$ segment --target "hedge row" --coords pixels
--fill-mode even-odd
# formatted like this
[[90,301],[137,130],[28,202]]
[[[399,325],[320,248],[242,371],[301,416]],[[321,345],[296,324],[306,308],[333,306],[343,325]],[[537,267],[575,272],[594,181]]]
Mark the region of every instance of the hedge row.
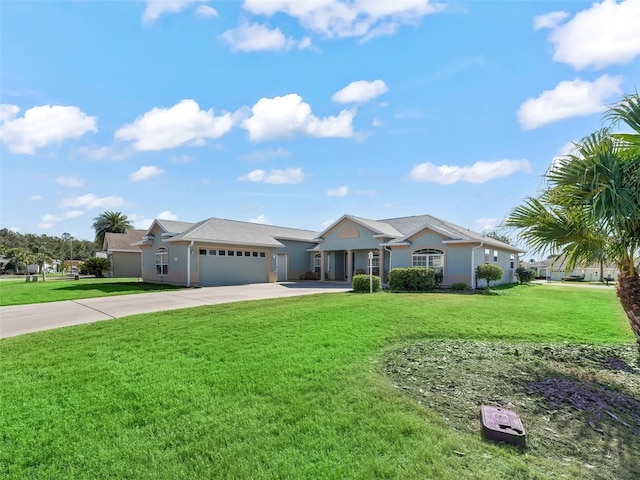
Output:
[[393,291],[425,291],[433,289],[436,283],[434,270],[430,268],[416,267],[411,267],[407,268],[395,268],[390,271],[389,276],[389,289]]
[[373,292],[377,292],[381,290],[381,280],[379,276],[372,276],[370,280],[370,275],[362,274],[358,274],[353,276],[353,291],[357,293],[369,293],[371,286],[371,279],[372,281]]

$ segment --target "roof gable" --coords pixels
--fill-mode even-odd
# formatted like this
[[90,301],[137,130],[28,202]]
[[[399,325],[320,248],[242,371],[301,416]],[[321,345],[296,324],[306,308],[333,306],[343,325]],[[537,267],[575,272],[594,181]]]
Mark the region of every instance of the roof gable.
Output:
[[137,245],[131,245],[141,241],[146,232],[145,230],[133,229],[126,231],[123,233],[106,232],[103,247],[103,251],[126,251],[139,252],[141,248]]

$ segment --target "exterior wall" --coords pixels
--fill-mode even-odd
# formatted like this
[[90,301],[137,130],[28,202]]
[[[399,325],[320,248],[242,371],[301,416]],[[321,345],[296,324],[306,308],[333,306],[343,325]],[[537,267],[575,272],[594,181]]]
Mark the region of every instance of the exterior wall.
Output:
[[108,254],[108,258],[111,263],[110,277],[120,278],[140,277],[142,272],[141,269],[141,253],[135,252],[112,252]]
[[306,242],[291,240],[278,240],[285,246],[275,250],[277,254],[288,253],[287,278],[290,281],[298,280],[301,275],[313,270],[313,255],[311,258],[311,265],[309,262],[309,253],[306,251],[314,245]]
[[[493,247],[482,246],[482,247],[476,249],[474,256],[474,269],[479,265],[487,263],[499,266],[503,269],[503,275],[502,279],[494,284],[505,284],[518,282],[515,273],[515,271],[519,264],[519,258],[518,254],[511,252],[497,249]],[[487,282],[484,280],[478,280],[477,284],[479,288],[485,288]],[[489,260],[486,262],[485,249],[489,249]],[[494,260],[494,251],[498,251],[498,257],[497,261]],[[511,266],[511,255],[513,255],[513,269]]]
[[320,250],[329,251],[352,250],[375,250],[379,249],[380,240],[373,237],[372,232],[365,228],[349,220],[345,219],[344,221],[339,223],[336,227],[327,233],[320,245]]
[[[153,232],[156,234],[151,245],[147,246],[142,246],[142,275],[143,281],[153,283],[167,283],[175,285],[186,286],[187,282],[187,243],[178,244],[163,242],[161,237],[160,232]],[[160,275],[156,274],[155,255],[156,251],[162,247],[166,248],[168,252],[168,271],[167,275]],[[194,255],[192,255],[192,269],[195,262]]]

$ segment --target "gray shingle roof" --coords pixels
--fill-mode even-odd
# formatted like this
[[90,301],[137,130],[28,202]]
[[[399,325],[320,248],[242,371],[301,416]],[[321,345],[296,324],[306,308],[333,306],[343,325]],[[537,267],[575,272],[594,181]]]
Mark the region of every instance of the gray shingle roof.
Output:
[[318,233],[312,231],[267,225],[216,218],[210,218],[201,222],[194,224],[177,235],[173,236],[169,241],[189,241],[193,240],[206,242],[239,245],[247,245],[271,247],[279,247],[284,245],[278,239],[298,240],[312,242]]

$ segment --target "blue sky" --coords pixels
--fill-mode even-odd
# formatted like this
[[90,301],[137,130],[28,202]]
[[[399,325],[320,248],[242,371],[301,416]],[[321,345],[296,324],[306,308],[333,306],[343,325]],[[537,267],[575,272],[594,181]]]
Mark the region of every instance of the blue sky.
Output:
[[476,1],[472,2],[295,0],[34,1],[1,0],[0,5],[0,81],[1,227],[22,232],[93,239],[92,218],[107,210],[124,212],[137,228],[147,228],[155,217],[194,222],[216,217],[321,231],[345,213],[375,219],[430,214],[477,231],[493,228],[528,195],[535,195],[553,158],[567,152],[571,143],[600,128],[604,107],[640,87],[640,0],[591,2],[573,1]]

